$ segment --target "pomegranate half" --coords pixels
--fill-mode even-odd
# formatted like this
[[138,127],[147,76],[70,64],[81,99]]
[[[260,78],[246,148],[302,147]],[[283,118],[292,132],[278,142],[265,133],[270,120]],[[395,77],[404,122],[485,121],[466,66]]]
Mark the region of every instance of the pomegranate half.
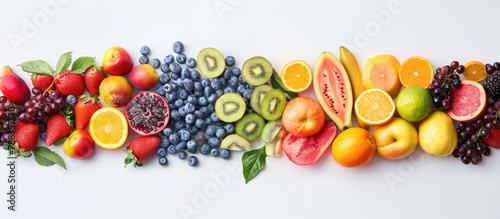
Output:
[[131,101],[127,105],[125,109],[125,114],[130,128],[140,135],[144,136],[156,134],[162,131],[166,126],[170,118],[170,110],[167,101],[160,95],[156,93],[149,91],[142,91],[133,97]]

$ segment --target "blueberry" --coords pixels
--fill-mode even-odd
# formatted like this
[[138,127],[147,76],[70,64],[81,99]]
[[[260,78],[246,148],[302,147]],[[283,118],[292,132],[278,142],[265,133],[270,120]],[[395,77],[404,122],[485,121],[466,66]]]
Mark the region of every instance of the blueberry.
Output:
[[219,97],[224,94],[224,91],[221,89],[217,90],[216,89],[215,93],[217,97]]
[[149,57],[147,56],[142,55],[139,59],[139,63],[142,64],[148,64],[149,62]]
[[199,97],[204,96],[202,91],[194,91],[193,94],[197,97]]
[[213,157],[218,157],[219,155],[219,150],[216,148],[211,148],[210,153]]
[[178,133],[179,133],[180,137],[181,140],[183,141],[187,141],[191,139],[191,135],[189,131],[185,129],[180,129]]
[[213,78],[211,81],[211,87],[215,90],[220,90],[221,88],[221,83],[219,79],[217,78]]
[[214,93],[214,89],[210,86],[206,86],[204,89],[204,95],[208,97],[209,96]]
[[220,153],[220,157],[224,159],[229,159],[231,152],[230,154],[230,150],[226,149],[222,149],[218,152]]
[[192,80],[193,79],[188,78],[184,78],[183,81],[184,88],[189,91],[192,91],[194,88],[194,84]]
[[179,113],[183,119],[187,114],[186,109],[183,107],[182,107],[178,109]]
[[186,145],[187,145],[186,141],[181,141],[176,145],[175,146],[175,150],[177,151],[181,151],[186,149]]
[[231,76],[228,81],[228,85],[234,88],[236,88],[239,83],[238,78],[237,76]]
[[194,94],[190,94],[187,99],[187,102],[192,103],[190,104],[197,105],[198,103],[198,101],[195,95]]
[[235,65],[235,58],[232,56],[228,56],[225,58],[225,62],[227,66],[231,66],[230,67]]
[[238,78],[239,81],[241,85],[247,84],[247,83],[242,76],[243,75],[239,75]]
[[225,87],[223,91],[225,93],[234,93],[235,92],[234,88],[230,87]]
[[201,80],[201,75],[199,71],[194,69],[190,71],[191,73],[191,77],[193,80],[193,81],[197,82]]
[[195,118],[199,119],[203,119],[204,117],[202,112],[198,110],[194,110],[196,111],[193,113],[195,117]]
[[170,145],[169,147],[168,145],[167,151],[169,154],[173,154],[177,153],[177,150],[175,149],[175,145]]
[[202,131],[199,131],[196,135],[196,137],[195,137],[198,141],[202,141],[206,140],[205,135],[206,134]]
[[73,95],[71,94],[66,97],[66,102],[71,105],[74,105],[76,101],[76,97]]
[[195,59],[191,57],[187,59],[186,62],[186,66],[190,68],[192,68],[196,67],[196,59]]
[[228,80],[232,75],[232,70],[231,68],[227,68],[224,70],[223,77],[224,79]]
[[168,64],[170,64],[174,62],[174,60],[175,60],[173,55],[170,54],[164,57],[164,62]]
[[210,112],[215,112],[215,108],[214,104],[211,104],[206,107],[208,108]]
[[[186,129],[185,128],[186,126],[184,121],[180,120],[179,121],[175,121],[174,125],[176,130]],[[179,134],[181,133],[176,133]],[[180,137],[179,135],[178,137]]]
[[172,110],[171,112],[171,116],[174,121],[180,121],[182,118],[179,112],[177,111],[179,110]]
[[218,97],[217,94],[213,93],[212,94],[208,96],[207,101],[208,99],[208,103],[213,104],[215,103]]
[[183,89],[182,89],[178,91],[178,95],[179,99],[183,100],[187,99],[187,98],[189,94],[187,93],[189,92]]
[[181,66],[177,63],[171,63],[170,65],[169,63],[169,68],[172,72],[172,73],[176,74],[180,74],[182,69]]
[[203,106],[204,107],[200,107],[199,110],[204,116],[204,117],[208,117],[211,113],[208,108]]
[[187,114],[185,118],[185,122],[187,125],[191,125],[194,124],[195,120],[195,116],[192,114]]
[[221,140],[216,137],[213,137],[209,138],[207,142],[210,146],[214,148],[219,147]]
[[252,108],[250,107],[249,107],[245,110],[245,114],[249,114],[254,112]]
[[178,135],[174,133],[174,134],[169,135],[168,138],[168,139],[171,144],[175,144],[179,143],[180,140]]
[[40,139],[42,140],[46,140],[47,134],[45,131],[44,132],[40,132]]
[[182,100],[180,99],[179,99],[175,101],[174,104],[177,108],[179,108],[183,106],[184,104]]
[[218,90],[220,90],[227,86],[228,84],[228,80],[224,78],[220,78],[219,80],[221,87],[222,88]]
[[155,92],[160,95],[163,96],[166,94],[165,88],[163,86],[159,86],[159,88],[158,86]]
[[191,135],[193,135],[197,134],[200,130],[198,127],[194,126],[190,126],[188,131],[189,131]]
[[40,121],[39,124],[39,131],[41,132],[45,132],[47,128],[47,123],[43,121]]
[[159,68],[161,64],[161,62],[158,58],[154,58],[150,60],[150,62],[151,66],[155,69]]
[[210,116],[211,120],[214,122],[219,122],[220,120],[214,111]]
[[252,93],[252,91],[250,90],[245,90],[243,93],[242,97],[246,100],[249,101],[251,97]]
[[201,154],[206,155],[210,153],[211,147],[207,144],[209,143],[204,143],[200,146],[199,150]]
[[183,80],[182,78],[178,78],[172,81],[172,82],[178,86],[178,88],[182,88],[180,89],[184,88]]
[[196,111],[196,106],[193,104],[188,102],[188,103],[185,104],[184,107],[186,109],[187,113],[194,113],[195,109]]
[[206,126],[205,121],[204,123],[203,119],[196,119],[195,122],[195,127],[198,127],[200,129],[204,129]]
[[157,149],[156,153],[159,157],[163,157],[166,156],[167,152],[165,148],[163,147],[161,147]]
[[169,65],[168,63],[162,63],[160,66],[160,70],[164,73],[166,73],[170,72]]
[[233,134],[235,130],[233,129],[235,128],[233,123],[229,123],[224,125],[224,129],[226,130],[226,134]]
[[159,82],[161,85],[165,85],[166,84],[170,81],[170,77],[169,74],[163,73],[161,74],[160,74],[159,78]]
[[169,139],[168,141],[168,137],[167,139],[166,137],[162,139],[160,146],[163,148],[167,148],[170,144]]
[[224,139],[226,137],[227,133],[225,129],[221,127],[219,128],[217,128],[215,135],[218,139]]
[[184,46],[182,42],[178,41],[176,41],[175,43],[174,41],[173,47],[173,51],[178,54],[183,52]]
[[237,88],[237,93],[241,95],[246,91],[246,89],[244,85],[239,85]]
[[178,158],[183,160],[186,159],[187,155],[187,153],[183,151],[181,151],[177,154],[178,156]]
[[140,52],[141,54],[146,56],[150,54],[150,48],[147,46],[142,46],[140,50]]
[[205,131],[206,134],[211,137],[214,136],[215,136],[216,128],[214,125],[207,125]]
[[203,106],[207,106],[208,104],[208,99],[204,96],[202,96],[197,99],[198,105]]
[[190,156],[188,159],[188,165],[193,166],[197,166],[198,164],[198,158],[195,156]]
[[185,64],[187,59],[186,55],[182,53],[179,53],[176,57],[176,61],[180,64]]
[[188,68],[184,67],[182,67],[181,72],[181,78],[183,79],[190,78],[191,76],[190,70]]
[[[197,144],[195,140],[193,139],[188,141],[186,147],[187,145],[187,150],[191,153],[195,153],[197,149]],[[192,152],[193,151],[195,152]]]
[[202,78],[204,79],[200,79],[202,80],[200,81],[203,87],[207,87],[210,86],[210,80],[206,78]]
[[195,82],[193,83],[194,87],[194,91],[203,91],[204,89],[204,88],[201,83],[202,82]]
[[209,118],[211,117],[207,117],[203,119],[204,123],[207,125],[209,125],[213,123],[211,119]]
[[177,98],[177,93],[175,92],[170,92],[172,93],[167,93],[167,95],[165,97],[168,102],[175,102],[173,101],[177,100],[178,96]]
[[158,161],[161,166],[166,166],[168,163],[168,161],[166,157],[160,157]]
[[180,78],[180,73],[171,73],[170,77],[171,77],[172,80],[176,80],[176,79]]
[[232,68],[232,74],[235,76],[240,76],[241,74],[241,69],[237,67],[233,67],[235,68]]
[[249,84],[246,84],[245,87],[246,89],[252,91],[254,88],[255,87]]
[[169,93],[173,92],[173,90],[171,84],[167,84],[169,83],[166,84],[162,86],[164,87],[166,92]]

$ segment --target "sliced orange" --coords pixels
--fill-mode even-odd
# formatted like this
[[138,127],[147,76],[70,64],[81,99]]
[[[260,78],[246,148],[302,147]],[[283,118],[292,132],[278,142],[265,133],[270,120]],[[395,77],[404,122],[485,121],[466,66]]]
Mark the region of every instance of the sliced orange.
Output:
[[397,58],[392,55],[386,54],[380,54],[368,58],[363,69],[362,82],[365,89],[378,88],[383,90],[387,92],[391,97],[395,98],[401,89],[401,82],[399,79],[399,72],[401,65]]
[[396,108],[394,102],[392,98],[388,93],[383,90],[377,88],[374,88],[363,91],[357,99],[354,106],[355,112],[361,120],[365,122],[366,124],[375,126],[384,124],[388,122],[393,116]]
[[418,86],[423,88],[427,88],[432,82],[434,72],[432,64],[426,59],[422,57],[417,56],[413,56],[404,61],[399,71],[399,78],[403,86],[408,87],[414,86]]
[[478,61],[471,61],[465,64],[465,69],[463,73],[464,77],[468,80],[476,81],[477,82],[482,80],[486,78],[487,74],[486,68],[484,64]]
[[312,81],[312,72],[308,64],[301,60],[295,60],[290,62],[285,65],[281,72],[280,77],[285,88],[293,92],[301,92],[306,90],[311,85]]
[[115,108],[111,107],[103,107],[96,111],[92,116],[89,123],[89,131],[92,138],[97,145],[105,149],[116,149],[120,147],[124,144],[128,137],[128,124],[124,114],[119,110]]

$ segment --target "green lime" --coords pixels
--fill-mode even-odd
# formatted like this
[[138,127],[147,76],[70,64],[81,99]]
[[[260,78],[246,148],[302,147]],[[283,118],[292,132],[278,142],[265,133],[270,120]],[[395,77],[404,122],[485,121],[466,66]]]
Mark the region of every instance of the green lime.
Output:
[[429,92],[425,89],[421,87],[415,86],[405,88],[400,92],[396,98],[396,108],[398,113],[400,117],[410,122],[418,122],[424,119],[428,116],[432,109],[432,98]]

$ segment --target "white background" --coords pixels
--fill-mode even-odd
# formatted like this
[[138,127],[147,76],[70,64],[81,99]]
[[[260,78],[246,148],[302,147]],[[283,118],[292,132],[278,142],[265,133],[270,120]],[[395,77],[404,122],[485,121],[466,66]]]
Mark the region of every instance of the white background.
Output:
[[[171,53],[172,43],[178,39],[184,42],[187,56],[196,56],[199,50],[208,46],[218,48],[223,54],[235,56],[239,67],[250,56],[260,55],[269,59],[278,71],[289,61],[302,58],[312,66],[322,51],[330,51],[338,55],[338,46],[345,45],[354,52],[361,65],[370,56],[382,53],[394,54],[401,62],[413,55],[427,57],[436,68],[456,60],[462,63],[476,59],[485,63],[499,61],[498,18],[499,3],[494,1],[441,1],[386,0],[322,1],[206,0],[172,1],[84,1],[64,0],[11,1],[1,0],[0,5],[0,65],[9,65],[24,78],[30,77],[15,65],[28,60],[43,59],[55,66],[58,56],[67,51],[74,51],[74,57],[86,55],[95,56],[100,62],[105,50],[112,45],[120,45],[129,50],[137,64],[141,45],[150,45],[153,57],[161,57]],[[466,166],[453,157],[440,158],[426,155],[419,149],[409,158],[392,162],[376,155],[368,165],[353,169],[343,168],[332,159],[330,150],[315,165],[303,167],[294,165],[284,156],[278,159],[268,157],[265,169],[250,184],[245,184],[241,171],[241,154],[235,153],[230,161],[200,155],[200,167],[190,168],[186,162],[170,156],[168,167],[158,166],[156,158],[140,169],[122,168],[125,154],[122,150],[108,151],[99,148],[91,159],[84,161],[73,160],[63,154],[61,147],[51,147],[65,158],[68,168],[67,172],[58,167],[41,167],[32,159],[17,159],[17,171],[16,212],[7,211],[7,151],[0,156],[0,206],[0,218],[138,218],[182,218],[182,209],[190,209],[191,218],[473,218],[499,218],[498,203],[500,192],[500,153],[496,150],[478,166]],[[23,40],[17,43],[12,42],[13,35]],[[48,10],[42,5],[52,3]],[[305,95],[312,95],[311,88]]]

